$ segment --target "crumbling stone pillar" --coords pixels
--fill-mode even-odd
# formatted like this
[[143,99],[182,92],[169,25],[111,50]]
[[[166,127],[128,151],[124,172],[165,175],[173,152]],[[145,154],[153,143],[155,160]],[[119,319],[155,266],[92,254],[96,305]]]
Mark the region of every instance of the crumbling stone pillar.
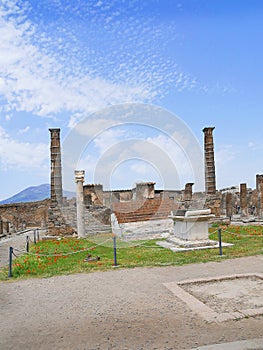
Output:
[[184,196],[184,200],[189,201],[192,199],[192,186],[195,184],[193,183],[186,183],[185,185]]
[[214,127],[207,127],[203,129],[204,134],[204,138],[205,166],[205,188],[206,194],[215,194],[216,192],[216,180],[215,171],[214,152],[213,133]]
[[85,171],[83,170],[75,170],[76,193],[77,214],[77,227],[78,237],[83,239],[86,235],[85,234],[85,230],[84,209],[84,199],[83,186]]
[[240,202],[241,214],[242,216],[246,216],[248,215],[247,200],[247,187],[246,183],[242,183],[241,185],[240,183]]
[[3,221],[3,233],[5,234],[9,234],[9,222],[7,221]]
[[155,196],[155,190],[154,188],[155,182],[144,182],[140,183],[137,183],[136,186],[136,200],[138,200],[153,199]]
[[50,147],[51,169],[51,179],[50,177],[51,184],[51,188],[50,192],[51,198],[51,202],[50,207],[48,211],[48,231],[50,235],[58,235],[73,234],[74,230],[66,221],[63,215],[62,210],[63,199],[62,190],[62,177],[61,160],[60,137],[60,128],[53,128],[49,129],[51,138]]
[[88,184],[83,186],[84,196],[84,204],[87,205],[103,205],[103,185],[99,184]]
[[232,214],[232,194],[231,192],[227,192],[226,195],[226,216],[230,218],[231,218]]
[[257,174],[256,177],[256,187],[258,195],[258,206],[257,204],[258,209],[257,212],[259,217],[262,217],[263,209],[263,174]]
[[50,145],[51,167],[51,180],[50,178],[51,184],[51,206],[57,206],[57,205],[61,206],[62,204],[63,197],[62,190],[62,181],[61,160],[60,137],[60,129],[58,128],[51,128],[53,129],[49,129],[50,133],[51,141]]

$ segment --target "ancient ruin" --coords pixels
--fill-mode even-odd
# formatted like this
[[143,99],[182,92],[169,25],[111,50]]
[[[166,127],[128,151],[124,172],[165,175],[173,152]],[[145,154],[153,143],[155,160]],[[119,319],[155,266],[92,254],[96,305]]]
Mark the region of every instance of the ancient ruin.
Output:
[[216,128],[212,127],[207,127],[203,129],[204,135],[204,145],[205,167],[205,190],[206,194],[211,195],[215,194],[216,192],[216,178],[215,171],[214,152],[213,131]]
[[60,135],[60,128],[53,128],[49,129],[50,133],[50,159],[51,163],[50,176],[50,200],[51,198],[50,207],[48,210],[48,230],[50,235],[59,235],[72,234],[74,231],[70,224],[67,223],[64,217],[62,210],[63,206],[62,177],[61,158]]
[[49,235],[71,235],[75,233],[82,237],[100,232],[108,232],[112,231],[120,236],[134,238],[143,236],[152,237],[173,233],[173,221],[170,215],[175,216],[182,210],[210,209],[215,221],[236,222],[262,221],[263,195],[263,174],[256,174],[256,189],[247,188],[246,183],[220,190],[216,190],[216,179],[214,153],[213,127],[206,127],[203,129],[204,137],[205,183],[205,192],[193,192],[194,182],[186,183],[184,189],[155,189],[155,182],[143,182],[135,184],[134,188],[115,190],[103,190],[103,184],[86,184],[83,171],[75,171],[76,191],[76,198],[68,200],[63,197],[60,134],[60,128],[50,128],[50,199],[38,202],[0,205],[0,236],[7,235],[29,227],[38,227],[47,228]]
[[76,170],[75,173],[76,191],[76,195],[77,215],[77,228],[78,236],[79,238],[83,238],[86,236],[85,231],[84,209],[84,197],[83,186],[85,171],[83,170]]

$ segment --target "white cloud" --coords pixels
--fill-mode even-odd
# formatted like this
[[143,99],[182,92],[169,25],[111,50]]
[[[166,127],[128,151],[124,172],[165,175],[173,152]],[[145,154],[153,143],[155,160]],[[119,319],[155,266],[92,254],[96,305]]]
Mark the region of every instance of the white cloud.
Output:
[[[107,6],[104,2],[100,1],[87,7],[78,2],[79,8],[74,6],[67,8],[77,16],[86,16],[87,27],[83,28],[88,36],[92,35],[94,26],[107,24],[107,18],[114,18],[105,30],[111,37],[113,48],[104,52],[100,37],[96,35],[97,41],[89,46],[85,42],[81,49],[77,46],[82,44],[76,36],[75,29],[68,27],[67,23],[60,23],[64,31],[65,37],[53,37],[56,32],[39,32],[39,28],[30,21],[26,15],[31,11],[26,6],[26,1],[22,4],[24,8],[20,9],[15,0],[10,0],[4,4],[0,4],[0,68],[0,93],[4,98],[5,102],[2,106],[2,111],[13,110],[30,112],[40,116],[51,116],[65,111],[72,114],[68,126],[74,126],[80,115],[95,111],[110,105],[129,102],[148,102],[161,95],[164,90],[164,86],[171,84],[179,89],[191,88],[196,84],[195,79],[174,68],[176,64],[168,61],[158,53],[159,47],[164,42],[164,38],[160,41],[160,33],[166,33],[166,28],[157,28],[153,30],[153,23],[140,21],[128,16],[125,23],[118,19],[121,11],[127,11],[127,15],[132,6],[132,11],[139,11],[140,7],[139,2],[127,7],[123,5],[119,12],[115,10],[113,5]],[[54,3],[55,9],[63,14],[66,9],[61,5]],[[68,37],[73,38],[77,43],[75,47],[68,41]]]
[[111,147],[120,141],[120,139],[124,137],[125,132],[124,130],[116,129],[108,129],[100,135],[94,139],[94,142],[96,146],[99,150],[99,153],[102,154],[106,151]]
[[216,151],[215,152],[215,164],[221,167],[223,166],[234,159],[240,152],[238,150],[234,149],[233,145],[223,145]]
[[45,174],[48,170],[49,148],[47,144],[39,143],[32,144],[28,143],[19,142],[11,138],[1,126],[0,128],[0,165],[3,170],[13,169],[17,171],[42,172]]
[[30,126],[26,126],[25,128],[19,130],[18,133],[18,134],[22,134],[26,133],[30,130]]
[[263,145],[252,141],[248,143],[248,148],[255,151],[256,150],[261,150],[263,147]]
[[4,16],[6,12],[4,11],[3,6],[0,6],[0,35],[1,39],[0,46],[1,55],[0,58],[1,74],[0,78],[0,93],[5,97],[7,105],[15,110],[31,112],[41,116],[47,116],[64,110],[74,112],[80,111],[88,112],[97,110],[108,105],[133,100],[143,101],[150,96],[144,86],[139,84],[135,85],[123,82],[119,84],[105,80],[99,77],[93,77],[72,71],[68,71],[66,66],[62,66],[57,59],[55,52],[46,52],[35,44],[35,29],[29,21],[24,21],[20,24],[13,16],[12,20]]

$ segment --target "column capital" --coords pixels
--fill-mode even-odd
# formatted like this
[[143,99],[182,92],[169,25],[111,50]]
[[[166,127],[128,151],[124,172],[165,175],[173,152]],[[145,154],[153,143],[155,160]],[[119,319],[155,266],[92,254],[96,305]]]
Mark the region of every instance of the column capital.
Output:
[[56,134],[60,134],[60,128],[49,128],[49,130],[51,134],[51,135]]
[[206,128],[202,128],[204,129],[202,130],[205,134],[212,135],[213,131],[215,128],[216,127],[204,127]]
[[76,170],[74,171],[75,177],[75,182],[84,182],[85,171],[83,170]]

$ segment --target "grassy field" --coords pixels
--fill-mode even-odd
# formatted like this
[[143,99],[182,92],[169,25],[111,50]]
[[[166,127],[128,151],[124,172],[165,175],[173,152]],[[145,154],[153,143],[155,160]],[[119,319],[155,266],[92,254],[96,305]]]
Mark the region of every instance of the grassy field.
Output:
[[[8,278],[8,268],[6,267],[0,270],[0,280],[36,277],[50,277],[56,275],[89,272],[100,270],[104,271],[112,268],[114,264],[113,245],[113,235],[99,235],[83,239],[70,238],[58,240],[46,241],[41,241],[34,245],[32,243],[28,254],[19,255],[13,262],[12,267],[12,278]],[[124,268],[151,266],[181,265],[186,264],[213,261],[218,261],[224,259],[263,254],[263,227],[259,226],[225,226],[213,225],[210,229],[210,239],[217,240],[218,236],[217,229],[221,228],[223,242],[233,243],[234,245],[223,249],[223,256],[220,257],[218,248],[204,250],[183,252],[175,253],[169,250],[156,245],[157,240],[153,240],[132,242],[127,242],[117,239],[117,262],[119,267]]]

